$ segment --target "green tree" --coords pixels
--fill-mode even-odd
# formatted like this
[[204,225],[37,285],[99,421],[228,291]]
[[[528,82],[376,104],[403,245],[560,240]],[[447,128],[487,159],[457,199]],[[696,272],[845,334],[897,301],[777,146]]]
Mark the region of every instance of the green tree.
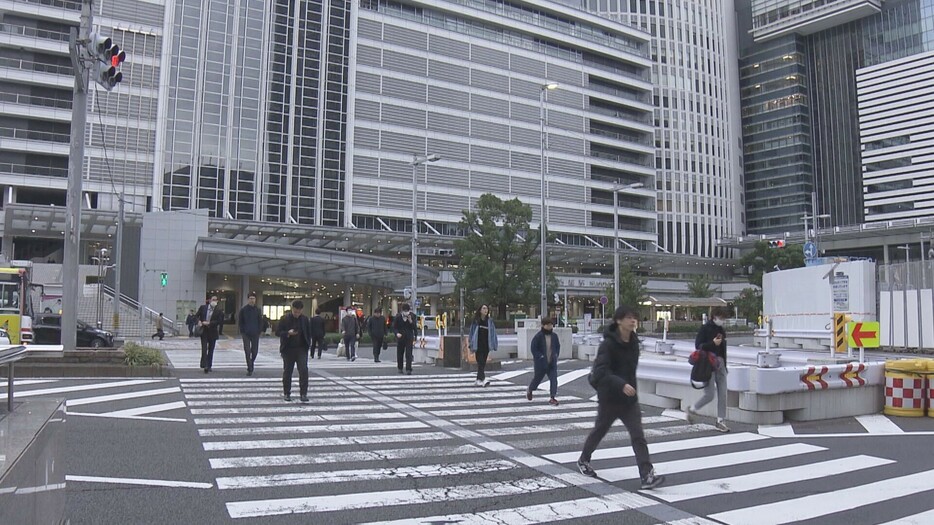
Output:
[[733,303],[738,310],[740,316],[751,322],[756,322],[761,311],[762,311],[763,301],[762,292],[758,289],[749,287],[742,290]]
[[[538,252],[541,237],[537,230],[530,228],[533,209],[516,198],[505,201],[491,194],[484,194],[479,198],[475,211],[465,211],[460,224],[466,233],[465,237],[455,241],[455,251],[461,262],[454,274],[458,290],[463,289],[471,309],[481,304],[489,305],[495,318],[506,319],[507,305],[537,304],[540,296],[540,256]],[[549,282],[553,290],[556,286],[551,277]]]
[[[619,271],[619,282],[620,304],[635,307],[638,311],[642,311],[642,303],[648,299],[648,292],[646,286],[646,279],[635,273],[630,265],[620,263]],[[607,311],[608,313],[607,317],[611,317],[618,305],[615,305],[614,290],[611,286],[605,293],[609,299]]]
[[758,241],[752,251],[748,252],[741,257],[740,264],[750,275],[749,282],[761,288],[763,274],[779,269],[783,270],[801,267],[805,265],[802,245],[787,245],[783,248],[770,248],[767,241]]
[[711,282],[707,275],[697,275],[692,277],[688,284],[688,287],[691,297],[702,298],[707,298],[711,297],[715,294],[711,288]]

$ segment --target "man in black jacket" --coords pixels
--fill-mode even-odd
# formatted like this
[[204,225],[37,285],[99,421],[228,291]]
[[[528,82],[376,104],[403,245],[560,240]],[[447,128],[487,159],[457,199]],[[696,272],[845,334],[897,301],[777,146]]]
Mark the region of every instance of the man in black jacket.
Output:
[[377,308],[367,321],[367,331],[372,339],[373,347],[374,362],[379,363],[379,359],[385,337],[385,332],[386,328],[385,319],[382,314],[382,308]]
[[284,368],[283,377],[284,401],[291,401],[291,386],[293,369],[297,364],[299,373],[300,398],[303,403],[308,403],[308,358],[310,346],[312,340],[309,320],[303,313],[303,303],[299,299],[292,303],[291,311],[282,317],[277,328],[277,334],[280,338],[280,353],[283,359]]
[[248,303],[242,307],[238,314],[237,322],[239,331],[242,337],[247,367],[247,375],[252,376],[254,369],[254,363],[258,353],[259,336],[262,324],[262,316],[259,310],[256,306],[256,294],[251,292],[248,296]]
[[315,315],[309,320],[312,340],[310,354],[313,359],[317,349],[317,358],[320,359],[325,348],[325,321],[321,315],[321,310],[319,308],[315,310]]
[[592,369],[590,382],[598,391],[598,412],[594,428],[588,436],[577,464],[581,473],[592,478],[598,476],[590,464],[592,455],[616,419],[620,419],[629,433],[640,475],[642,489],[652,489],[664,483],[664,476],[656,475],[650,457],[642,426],[641,413],[636,390],[636,373],[639,355],[639,341],[635,332],[638,322],[638,315],[632,307],[621,306],[614,312],[613,323],[605,333]]
[[200,339],[201,343],[201,357],[200,366],[206,375],[211,371],[213,362],[213,355],[219,334],[219,327],[223,324],[224,314],[222,309],[218,305],[218,299],[216,295],[212,295],[206,303],[200,306],[196,316],[197,320],[197,324],[201,329]]
[[533,398],[533,394],[547,374],[550,382],[550,404],[556,406],[560,403],[556,400],[557,388],[557,363],[560,350],[560,342],[558,336],[553,331],[553,320],[548,317],[541,317],[541,329],[533,338],[530,344],[530,349],[533,357],[534,369],[533,378],[525,395],[530,402]]
[[412,375],[413,349],[416,331],[416,323],[415,316],[412,312],[408,303],[404,303],[401,308],[401,312],[396,317],[394,323],[394,328],[397,341],[397,365],[399,373],[403,374],[403,358],[405,358],[405,373]]

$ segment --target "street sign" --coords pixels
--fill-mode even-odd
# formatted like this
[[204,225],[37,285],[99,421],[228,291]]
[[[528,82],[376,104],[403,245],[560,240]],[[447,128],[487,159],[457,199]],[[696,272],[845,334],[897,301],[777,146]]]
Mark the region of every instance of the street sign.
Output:
[[847,336],[850,348],[876,348],[880,346],[880,322],[851,322],[847,324]]
[[809,241],[805,243],[803,250],[805,258],[810,259],[817,257],[817,248],[814,242]]
[[838,312],[844,312],[849,311],[849,285],[848,276],[843,274],[834,276],[832,281],[833,305],[833,311]]
[[599,300],[600,304],[605,306],[606,305],[608,304],[608,297],[604,295],[605,296],[601,296]]
[[421,299],[420,298],[416,298],[415,302],[415,306],[416,308],[420,307],[421,303]]

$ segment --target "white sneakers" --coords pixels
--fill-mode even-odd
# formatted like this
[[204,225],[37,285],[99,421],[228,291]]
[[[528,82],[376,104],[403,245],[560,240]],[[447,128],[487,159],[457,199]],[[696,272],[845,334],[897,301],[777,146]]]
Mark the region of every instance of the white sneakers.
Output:
[[478,387],[484,387],[490,384],[488,380],[483,380],[477,379],[474,384]]

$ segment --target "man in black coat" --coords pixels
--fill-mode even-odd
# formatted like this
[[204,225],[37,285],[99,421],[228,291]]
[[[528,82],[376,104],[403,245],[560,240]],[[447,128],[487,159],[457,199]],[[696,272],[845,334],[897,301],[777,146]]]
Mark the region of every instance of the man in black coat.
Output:
[[238,329],[242,337],[247,367],[247,375],[252,376],[254,369],[254,363],[258,353],[259,337],[262,325],[262,316],[256,305],[256,293],[250,293],[248,297],[248,304],[242,307],[238,315]]
[[218,299],[216,295],[212,295],[206,303],[200,306],[196,314],[197,324],[201,329],[200,339],[201,343],[201,357],[200,366],[206,375],[211,371],[213,362],[213,355],[218,337],[219,337],[218,328],[223,322],[224,315],[223,311],[218,305]]
[[416,332],[416,321],[415,316],[408,303],[404,303],[401,308],[401,312],[397,314],[394,323],[394,327],[397,343],[397,364],[399,373],[403,374],[403,359],[405,359],[405,373],[411,375],[412,371],[413,350]]
[[367,331],[372,339],[373,347],[374,362],[379,363],[379,359],[385,337],[386,328],[385,317],[383,317],[381,308],[377,308],[367,321]]
[[292,303],[291,311],[282,317],[277,328],[277,334],[280,338],[280,354],[283,359],[284,368],[283,377],[284,401],[291,401],[291,387],[293,370],[297,364],[299,373],[300,398],[303,403],[309,402],[307,395],[309,378],[308,367],[308,357],[312,338],[309,320],[303,313],[304,304],[299,299]]
[[310,320],[311,335],[312,339],[310,354],[313,359],[316,351],[317,349],[317,358],[321,360],[322,353],[325,349],[325,337],[326,333],[325,328],[325,321],[321,315],[321,311],[320,308],[315,310],[315,314]]
[[642,425],[641,412],[637,397],[636,386],[637,382],[636,373],[640,351],[638,338],[635,332],[638,322],[638,315],[632,307],[620,306],[613,315],[613,322],[605,334],[592,369],[590,381],[598,393],[598,412],[594,428],[588,436],[577,464],[581,473],[592,478],[598,476],[590,464],[592,455],[616,419],[620,419],[628,431],[641,479],[641,489],[653,489],[664,482],[664,476],[656,475],[650,457]]

